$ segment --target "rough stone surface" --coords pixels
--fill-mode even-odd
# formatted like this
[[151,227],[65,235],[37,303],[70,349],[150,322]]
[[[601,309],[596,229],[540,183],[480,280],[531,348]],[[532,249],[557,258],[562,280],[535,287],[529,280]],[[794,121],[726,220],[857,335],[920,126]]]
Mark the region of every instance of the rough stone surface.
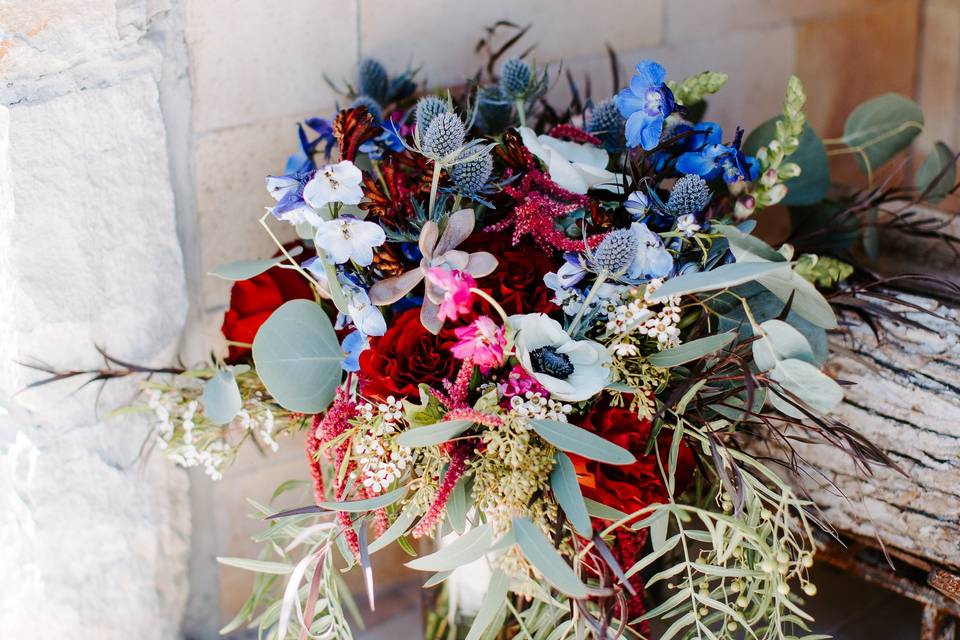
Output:
[[99,344],[120,358],[152,365],[173,359],[188,307],[158,88],[161,53],[149,39],[149,20],[162,18],[158,2],[18,2],[3,9],[4,32],[0,60],[5,76],[0,114],[0,300],[0,486],[0,565],[9,586],[0,600],[0,635],[11,638],[170,639],[179,637],[188,584],[186,572],[190,525],[186,475],[160,458],[140,459],[139,454],[151,426],[140,416],[104,420],[100,414],[130,401],[135,388],[125,380],[109,386],[98,404],[93,388],[71,395],[76,384],[35,389],[10,397],[37,376],[16,361],[39,361],[65,367],[90,367],[100,362],[93,345]]

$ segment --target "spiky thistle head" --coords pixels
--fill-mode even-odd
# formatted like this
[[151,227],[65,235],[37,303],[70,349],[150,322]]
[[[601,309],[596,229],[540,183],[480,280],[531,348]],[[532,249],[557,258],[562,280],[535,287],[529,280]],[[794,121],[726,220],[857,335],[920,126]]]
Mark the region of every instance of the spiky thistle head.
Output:
[[446,158],[463,147],[465,142],[466,134],[465,126],[461,119],[455,113],[445,112],[436,115],[431,121],[429,126],[421,139],[421,151],[427,156],[435,160],[440,160]]
[[378,61],[371,58],[366,58],[361,61],[358,71],[358,88],[360,93],[371,97],[379,103],[385,101],[388,95],[389,80],[385,67]]
[[510,58],[503,63],[500,70],[500,86],[504,94],[512,99],[524,98],[528,92],[532,77],[532,71],[529,65],[519,58]]
[[381,105],[375,99],[368,95],[362,94],[355,98],[351,106],[356,107],[364,106],[377,122],[381,122],[383,113]]
[[608,233],[593,252],[592,261],[596,268],[612,273],[620,273],[625,272],[635,258],[640,245],[640,241],[637,235],[630,229],[618,229]]
[[679,216],[698,213],[704,209],[712,198],[706,182],[703,178],[695,174],[686,174],[675,182],[666,204],[667,211],[674,216]]
[[449,111],[447,103],[443,100],[436,96],[425,96],[417,102],[415,113],[415,123],[417,130],[424,137],[428,129],[434,118],[438,115]]
[[587,132],[601,139],[605,148],[610,149],[623,145],[623,127],[625,121],[612,98],[596,104],[592,109],[590,119],[587,126]]
[[504,94],[500,85],[496,84],[479,89],[477,96],[477,126],[486,132],[500,132],[511,125],[513,117],[513,102]]
[[478,152],[473,150],[467,150],[467,155],[474,155],[471,159],[455,164],[450,171],[452,180],[460,193],[466,195],[476,194],[484,188],[489,180],[493,169],[493,158],[489,151]]

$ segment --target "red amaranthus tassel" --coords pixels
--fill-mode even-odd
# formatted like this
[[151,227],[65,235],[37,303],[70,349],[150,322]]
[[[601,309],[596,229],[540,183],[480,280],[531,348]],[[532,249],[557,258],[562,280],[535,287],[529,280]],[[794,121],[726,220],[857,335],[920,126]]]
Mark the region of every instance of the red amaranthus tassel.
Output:
[[600,147],[604,146],[602,140],[586,132],[579,128],[569,124],[562,124],[556,126],[550,131],[548,135],[555,138],[567,140],[578,143],[588,143]]
[[464,408],[456,408],[449,411],[445,414],[443,419],[446,421],[459,420],[466,420],[489,427],[498,427],[503,424],[503,420],[495,415],[483,413],[472,408],[466,407]]
[[[545,174],[538,170],[531,170],[516,184],[505,187],[504,191],[517,202],[514,208],[503,220],[487,227],[484,231],[500,231],[513,226],[512,241],[516,245],[524,234],[530,234],[536,243],[546,250],[555,249],[562,251],[583,251],[585,243],[583,239],[571,239],[563,232],[555,227],[555,220],[580,208],[590,207],[590,199],[585,195],[575,194],[564,189],[555,183]],[[602,234],[586,239],[592,249],[602,240]]]
[[412,531],[413,538],[418,538],[428,534],[440,521],[444,513],[451,492],[466,470],[466,464],[473,449],[469,442],[463,441],[450,445],[450,462],[443,478],[436,497],[426,513]]
[[[332,404],[323,417],[316,416],[306,442],[307,453],[314,482],[314,496],[317,503],[323,502],[325,498],[323,488],[322,472],[318,458],[318,453],[321,447],[337,438],[349,427],[348,421],[355,413],[356,403],[351,400],[344,391],[340,388]],[[337,512],[336,519],[343,529],[348,546],[355,555],[359,555],[359,541],[347,512]],[[344,462],[348,450],[351,444],[349,439],[345,439],[332,450],[332,456],[336,469],[340,469]],[[334,499],[338,501],[343,499],[346,485],[345,481],[337,484],[334,488]],[[349,474],[349,468],[342,474],[345,479]]]

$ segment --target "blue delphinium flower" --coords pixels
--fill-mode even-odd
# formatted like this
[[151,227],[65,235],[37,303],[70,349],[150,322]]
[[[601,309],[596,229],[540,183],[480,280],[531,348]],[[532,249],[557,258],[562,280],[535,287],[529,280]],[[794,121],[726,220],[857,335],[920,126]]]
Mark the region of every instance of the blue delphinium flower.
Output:
[[675,100],[671,91],[664,82],[666,71],[662,66],[651,60],[644,60],[637,65],[635,74],[632,78],[629,87],[621,91],[616,97],[616,104],[621,114],[626,118],[625,133],[628,147],[642,146],[646,151],[657,147],[666,117],[675,109]]
[[755,158],[745,155],[740,148],[740,143],[743,133],[742,129],[738,129],[734,141],[729,145],[722,144],[721,139],[722,133],[719,127],[715,126],[706,132],[704,143],[698,150],[685,152],[676,160],[676,169],[683,174],[696,174],[707,180],[722,176],[727,184],[743,180],[750,181],[755,180],[759,171],[759,164]]
[[332,149],[336,142],[334,137],[332,124],[327,120],[317,117],[306,119],[305,124],[319,135],[311,141],[302,124],[298,123],[298,138],[301,151],[288,157],[283,175],[266,177],[267,192],[277,201],[277,205],[270,210],[277,219],[290,221],[296,224],[303,221],[312,211],[303,198],[304,187],[312,178],[317,168],[314,158],[319,146],[324,143],[324,156],[328,161]]
[[357,329],[345,336],[341,344],[341,348],[345,354],[345,358],[342,362],[342,370],[349,372],[354,372],[360,370],[359,359],[362,352],[368,348],[369,342],[367,336]]

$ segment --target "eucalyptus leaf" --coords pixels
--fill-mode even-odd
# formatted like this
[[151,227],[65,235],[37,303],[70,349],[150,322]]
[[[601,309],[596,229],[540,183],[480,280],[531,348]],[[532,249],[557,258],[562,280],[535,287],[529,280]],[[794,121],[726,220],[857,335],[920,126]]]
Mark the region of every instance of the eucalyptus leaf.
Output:
[[792,358],[796,358],[814,365],[815,360],[812,348],[802,333],[784,321],[773,319],[762,323],[760,327],[762,334],[752,345],[755,363],[762,372],[775,368],[778,362]]
[[902,150],[906,149],[915,137],[923,130],[924,120],[922,111],[916,103],[901,95],[894,93],[887,93],[868,100],[857,107],[848,117],[844,129],[843,141],[847,146],[856,151],[855,155],[860,167],[867,175],[871,175],[881,166]]
[[722,265],[710,271],[684,274],[667,280],[655,293],[658,298],[718,290],[754,281],[763,276],[785,271],[789,271],[788,263],[760,262],[737,262],[737,263]]
[[[246,280],[254,277],[287,260],[286,256],[282,255],[271,259],[237,261],[217,266],[208,274],[213,276],[227,280],[234,281]],[[295,247],[287,251],[292,258],[304,252],[302,247]]]
[[252,354],[258,375],[269,392],[282,407],[291,411],[310,414],[322,411],[330,404],[341,377],[341,364],[344,354],[328,317],[321,307],[312,301],[299,299],[287,302],[276,310],[259,329],[253,343]]
[[517,544],[526,558],[548,582],[561,592],[572,598],[587,598],[588,590],[552,544],[535,524],[526,518],[513,518],[513,530]]
[[490,549],[492,545],[494,532],[489,524],[485,523],[468,531],[458,538],[431,554],[417,558],[406,563],[409,568],[421,571],[442,571],[451,570],[470,563],[484,556]]
[[416,509],[411,502],[406,508],[404,508],[391,525],[375,540],[369,546],[369,552],[372,554],[384,548],[405,534],[416,519]]
[[745,251],[766,261],[775,262],[786,262],[785,257],[759,238],[743,231],[735,226],[715,223],[711,227],[725,236],[739,263],[743,259],[742,254],[738,254],[738,249]]
[[956,157],[954,153],[945,143],[938,141],[916,173],[915,184],[920,193],[926,192],[926,200],[932,203],[940,202],[950,193],[957,179]]
[[584,501],[589,515],[595,518],[615,522],[626,518],[628,514],[586,497]]
[[467,492],[468,476],[464,475],[458,480],[450,494],[446,507],[447,515],[453,528],[456,533],[461,534],[465,531],[468,506],[467,503]]
[[492,575],[476,615],[465,640],[479,640],[485,632],[499,616],[500,612],[506,607],[506,601],[509,589],[510,579],[503,571],[498,569]]
[[[798,148],[785,159],[796,164],[802,169],[800,175],[784,182],[789,191],[783,202],[788,205],[810,205],[821,201],[826,197],[830,182],[828,159],[824,144],[807,122],[799,138]],[[752,131],[743,144],[743,152],[754,156],[761,146],[765,145],[776,138],[776,122],[783,116],[777,116],[768,120]]]
[[242,408],[242,400],[239,388],[233,373],[228,369],[219,369],[214,373],[213,377],[205,382],[201,399],[204,410],[204,415],[215,424],[224,425],[230,423]]
[[615,465],[627,465],[635,462],[635,456],[627,450],[601,437],[578,426],[568,423],[555,420],[541,419],[530,420],[531,426],[537,434],[549,443],[560,450],[575,453],[586,458]]
[[453,570],[448,570],[435,573],[423,584],[423,588],[431,588],[440,584],[447,580],[453,572]]
[[558,451],[555,457],[555,465],[550,475],[551,487],[558,503],[573,526],[581,536],[588,538],[592,536],[592,527],[590,517],[578,482],[574,465],[565,453]]
[[385,507],[396,502],[405,496],[408,491],[408,487],[404,486],[386,493],[370,498],[352,501],[337,502],[333,501],[317,502],[318,507],[335,511],[342,511],[356,513],[364,513]]
[[737,336],[736,332],[729,331],[722,333],[708,336],[691,341],[676,347],[670,348],[660,352],[652,354],[648,357],[648,361],[653,365],[664,368],[669,368],[693,361],[716,352],[730,344]]
[[[839,384],[810,363],[799,359],[791,358],[777,363],[776,367],[770,372],[770,377],[795,395],[811,408],[822,414],[828,413],[837,407],[843,399],[843,391]],[[791,416],[799,418],[804,417],[802,413],[772,392],[768,397],[777,408]]]
[[459,435],[468,429],[473,423],[468,420],[453,420],[409,429],[398,435],[395,441],[398,445],[408,447],[421,447],[437,445],[445,442]]
[[792,298],[791,310],[815,325],[824,329],[835,329],[837,325],[836,315],[829,303],[813,284],[791,269],[773,273],[757,278],[757,282],[769,290],[784,303]]

